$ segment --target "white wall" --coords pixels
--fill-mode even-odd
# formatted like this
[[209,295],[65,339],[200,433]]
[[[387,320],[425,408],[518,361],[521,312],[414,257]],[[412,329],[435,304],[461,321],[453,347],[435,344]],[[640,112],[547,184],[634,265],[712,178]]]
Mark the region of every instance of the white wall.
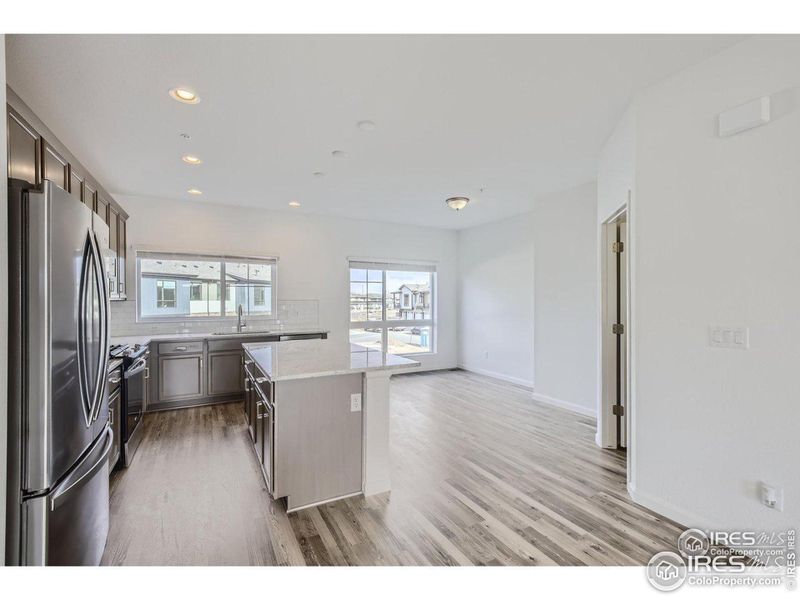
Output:
[[535,203],[533,236],[535,243],[535,354],[535,397],[593,416],[596,410],[597,370],[597,279],[596,275],[597,229],[596,225],[597,203],[595,183],[538,199]]
[[605,222],[622,206],[626,203],[628,190],[633,190],[635,185],[636,125],[636,107],[635,102],[626,110],[601,150],[598,160],[597,191],[597,217],[598,223]]
[[[800,406],[797,377],[800,356],[800,37],[754,37],[643,92],[638,100],[636,154],[636,311],[637,375],[635,385],[634,450],[637,458],[633,481],[634,498],[687,525],[724,528],[779,529],[800,524],[800,434]],[[717,113],[764,95],[772,96],[773,122],[726,139],[716,136]],[[710,348],[706,329],[713,324],[749,327],[751,347],[745,351]],[[783,513],[761,506],[756,488],[761,480],[783,487],[785,508]]]
[[459,365],[465,369],[514,382],[532,388],[534,384],[534,271],[533,212],[508,219],[459,231]]
[[596,337],[596,251],[596,187],[591,184],[536,199],[534,210],[507,220],[462,230],[459,235],[460,264],[459,365],[463,368],[534,388],[534,398],[591,415],[595,414],[597,378]]
[[[277,293],[280,300],[319,299],[319,325],[331,331],[331,338],[347,339],[349,326],[349,287],[348,256],[436,262],[437,266],[438,317],[435,355],[419,356],[424,368],[454,368],[457,363],[457,232],[447,230],[318,216],[294,212],[224,206],[198,202],[116,196],[130,216],[128,223],[129,257],[133,260],[133,248],[251,255],[278,255]],[[134,300],[112,304],[112,319],[133,316]],[[129,268],[128,290],[135,291],[134,268]]]
[[[7,348],[8,320],[5,316],[8,312],[8,303],[7,286],[0,286],[0,315],[5,315],[0,320],[0,467],[0,525],[0,565],[5,565],[5,526],[6,478],[7,424]],[[0,193],[0,273],[8,273],[7,260],[8,235],[7,212],[7,186],[1,186]],[[0,33],[0,106],[6,106],[5,57],[5,36]],[[0,148],[0,170],[3,181],[8,178],[7,170],[6,143],[1,143]],[[6,141],[6,119],[2,118],[0,122],[0,139]]]

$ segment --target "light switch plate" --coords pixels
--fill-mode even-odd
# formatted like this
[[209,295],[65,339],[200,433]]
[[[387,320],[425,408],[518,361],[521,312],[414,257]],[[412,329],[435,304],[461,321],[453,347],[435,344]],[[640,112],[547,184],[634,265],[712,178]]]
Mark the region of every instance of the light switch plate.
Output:
[[362,393],[356,393],[351,395],[351,409],[350,407],[351,412],[360,412],[362,408]]
[[713,347],[745,350],[749,348],[749,329],[745,327],[721,326],[713,326],[709,326],[708,334],[709,346]]

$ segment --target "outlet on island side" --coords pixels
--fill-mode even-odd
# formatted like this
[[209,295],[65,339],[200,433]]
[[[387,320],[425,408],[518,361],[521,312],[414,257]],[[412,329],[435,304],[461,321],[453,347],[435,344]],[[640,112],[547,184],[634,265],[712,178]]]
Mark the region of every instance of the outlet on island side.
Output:
[[362,409],[362,393],[355,393],[351,395],[351,403],[350,408],[351,412],[360,412]]

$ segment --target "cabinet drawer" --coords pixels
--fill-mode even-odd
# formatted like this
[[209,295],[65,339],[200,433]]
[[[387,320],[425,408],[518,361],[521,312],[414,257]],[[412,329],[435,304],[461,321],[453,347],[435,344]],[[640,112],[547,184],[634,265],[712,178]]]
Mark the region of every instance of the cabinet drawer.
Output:
[[203,351],[203,340],[199,341],[173,342],[160,343],[158,346],[158,352],[160,355],[167,354],[175,354],[198,353]]

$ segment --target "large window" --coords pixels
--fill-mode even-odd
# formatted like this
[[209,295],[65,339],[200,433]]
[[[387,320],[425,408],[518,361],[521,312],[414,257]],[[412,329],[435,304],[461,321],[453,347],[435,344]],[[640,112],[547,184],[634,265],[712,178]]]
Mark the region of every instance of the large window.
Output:
[[276,259],[268,258],[252,258],[143,252],[136,254],[138,288],[137,303],[139,320],[179,320],[190,318],[217,319],[236,317],[239,305],[246,316],[272,317],[275,311],[276,301],[275,287]]
[[350,261],[350,342],[396,354],[416,354],[433,352],[434,316],[435,268],[427,266],[377,263],[373,262]]

